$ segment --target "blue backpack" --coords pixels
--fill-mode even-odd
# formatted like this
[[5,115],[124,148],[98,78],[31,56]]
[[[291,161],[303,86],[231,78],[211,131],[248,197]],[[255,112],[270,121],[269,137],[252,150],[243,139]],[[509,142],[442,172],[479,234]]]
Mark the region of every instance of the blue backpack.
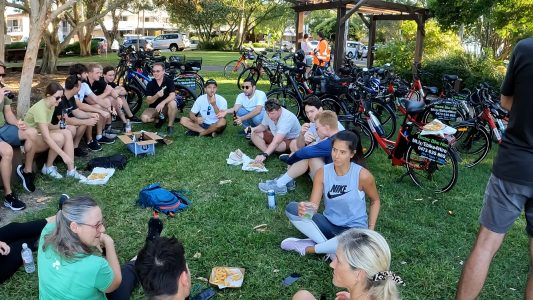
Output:
[[156,211],[172,216],[185,209],[190,205],[190,200],[182,194],[187,191],[181,190],[167,190],[161,187],[159,182],[147,186],[142,189],[139,194],[138,204],[144,208],[148,207],[153,209]]

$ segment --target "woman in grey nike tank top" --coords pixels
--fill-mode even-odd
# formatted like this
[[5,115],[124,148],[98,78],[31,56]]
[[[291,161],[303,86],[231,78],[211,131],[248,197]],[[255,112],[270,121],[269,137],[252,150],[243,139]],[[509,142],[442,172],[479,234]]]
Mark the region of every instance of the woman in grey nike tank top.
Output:
[[[324,201],[324,211],[313,215],[311,219],[304,218],[307,202],[290,202],[286,209],[286,214],[293,225],[308,238],[306,239],[288,238],[281,242],[281,249],[298,252],[302,255],[314,253],[335,253],[337,242],[335,237],[344,231],[351,228],[366,228],[374,230],[380,208],[380,201],[373,175],[366,169],[352,161],[356,155],[356,150],[360,144],[358,138],[352,131],[341,131],[333,138],[332,157],[333,163],[326,165],[317,171],[313,181],[313,187],[309,202],[315,207],[319,208],[322,197]],[[366,197],[370,202],[368,216],[366,209]]]

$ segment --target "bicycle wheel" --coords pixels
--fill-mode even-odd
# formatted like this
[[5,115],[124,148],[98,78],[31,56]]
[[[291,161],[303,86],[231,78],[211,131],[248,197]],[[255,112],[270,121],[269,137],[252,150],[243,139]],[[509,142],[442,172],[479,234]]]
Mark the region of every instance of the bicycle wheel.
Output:
[[[440,121],[449,126],[454,127],[467,120],[462,110],[458,109],[456,113],[455,119],[449,120],[440,120]],[[431,111],[431,106],[427,106],[422,113],[421,120],[422,123],[425,124],[429,123],[435,119],[437,119],[437,117],[434,112]]]
[[281,106],[295,114],[298,118],[302,118],[303,115],[300,103],[296,95],[291,91],[282,87],[281,89],[277,89],[270,91],[266,94],[268,100],[275,99],[279,102]]
[[245,64],[239,60],[233,60],[229,62],[224,66],[224,77],[227,79],[232,80],[236,80],[239,76],[244,70],[245,68]]
[[127,84],[124,87],[127,93],[125,96],[126,101],[133,115],[135,115],[140,109],[142,105],[143,97],[142,93],[140,91],[137,87]]
[[421,96],[419,91],[417,90],[410,90],[407,94],[405,98],[406,100],[413,101],[421,101]]
[[407,172],[415,184],[420,187],[434,191],[436,193],[443,193],[448,191],[453,188],[457,181],[458,173],[458,164],[456,154],[453,150],[448,149],[445,159],[446,160],[445,164],[439,164],[436,162],[421,156],[417,151],[415,146],[410,145],[406,153],[406,162],[405,164]]
[[453,146],[460,156],[460,163],[467,168],[473,167],[483,160],[491,149],[491,144],[490,135],[483,126],[475,124],[467,124],[454,127],[458,130],[454,136],[455,140]]
[[371,104],[371,109],[374,113],[374,114],[379,120],[384,130],[385,134],[384,133],[385,138],[390,139],[396,132],[397,126],[397,122],[396,115],[392,109],[382,101],[378,99],[372,99]]
[[250,77],[253,78],[257,85],[257,83],[260,77],[260,72],[257,68],[253,67],[249,67],[251,68],[247,68],[239,74],[237,82],[237,86],[239,90],[241,89],[241,85],[245,79]]
[[345,128],[345,129],[353,132],[360,138],[362,148],[363,154],[362,154],[365,159],[369,157],[373,152],[376,146],[376,142],[368,125],[364,123],[360,120],[355,120],[354,116],[346,115],[339,115],[338,119]]
[[197,91],[196,95],[199,96],[204,94],[204,86],[205,82],[203,77],[200,74],[196,73],[195,80],[196,87]]
[[195,101],[197,97],[195,93],[188,88],[182,85],[178,84],[177,83],[175,93],[176,93],[178,108],[181,112],[185,112],[188,113],[192,107],[194,102]]
[[329,110],[335,112],[338,116],[341,115],[347,115],[348,113],[342,108],[337,99],[327,96],[321,99],[323,109],[325,110]]

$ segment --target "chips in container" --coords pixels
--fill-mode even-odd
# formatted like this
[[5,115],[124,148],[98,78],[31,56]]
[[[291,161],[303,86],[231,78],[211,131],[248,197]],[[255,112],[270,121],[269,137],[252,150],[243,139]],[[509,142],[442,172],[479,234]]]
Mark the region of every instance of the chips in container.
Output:
[[216,285],[219,289],[230,288],[238,288],[242,286],[244,278],[244,274],[245,270],[244,268],[232,267],[214,267],[211,272],[211,274],[209,279],[209,283]]

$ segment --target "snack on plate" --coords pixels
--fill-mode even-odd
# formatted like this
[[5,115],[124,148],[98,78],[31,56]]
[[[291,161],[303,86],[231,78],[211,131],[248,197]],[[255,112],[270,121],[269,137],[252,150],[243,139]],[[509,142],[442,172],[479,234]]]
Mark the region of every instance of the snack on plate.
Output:
[[243,269],[238,268],[222,267],[213,267],[209,281],[212,284],[216,285],[220,288],[229,287],[239,287],[242,285],[243,277]]
[[437,120],[433,120],[433,121],[423,126],[423,129],[429,131],[438,131],[442,130],[447,126],[441,122]]
[[253,161],[249,163],[248,166],[254,168],[260,168],[260,169],[264,168],[264,164],[260,162],[257,162]]
[[240,149],[238,149],[233,152],[231,152],[229,158],[233,160],[238,162],[242,161],[244,154]]
[[105,178],[108,174],[106,173],[93,173],[87,177],[90,180],[100,180]]

